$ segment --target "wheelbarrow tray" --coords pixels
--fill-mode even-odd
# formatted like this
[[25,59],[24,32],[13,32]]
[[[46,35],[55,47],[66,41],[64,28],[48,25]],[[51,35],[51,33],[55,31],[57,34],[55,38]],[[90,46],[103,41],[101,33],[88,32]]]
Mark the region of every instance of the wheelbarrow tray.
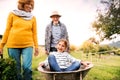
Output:
[[38,71],[39,71],[44,75],[46,80],[83,80],[83,79],[89,71],[93,66],[93,64],[90,64],[88,67],[84,68],[81,66],[82,67],[78,70],[73,71],[61,72],[55,72],[49,71],[44,68],[40,66],[38,67]]

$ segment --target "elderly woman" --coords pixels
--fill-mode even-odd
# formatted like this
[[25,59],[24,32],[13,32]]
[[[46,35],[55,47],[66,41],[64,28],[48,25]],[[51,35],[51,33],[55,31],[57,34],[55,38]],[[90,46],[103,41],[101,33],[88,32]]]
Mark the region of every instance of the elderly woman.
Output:
[[[31,71],[32,60],[33,48],[35,48],[35,50],[34,55],[37,56],[38,54],[38,50],[37,33],[36,20],[35,16],[32,15],[31,11],[33,10],[34,6],[34,1],[32,0],[19,0],[18,3],[18,9],[16,10],[11,11],[8,17],[7,22],[6,29],[4,33],[4,35],[1,41],[0,48],[0,54],[2,54],[2,51],[5,44],[8,49],[8,51],[9,57],[10,57],[14,59],[15,59],[18,72],[17,77],[17,79],[15,80],[32,80],[32,69]],[[22,76],[21,72],[21,62],[22,64],[23,74]],[[21,56],[22,58],[22,62],[21,61]]]

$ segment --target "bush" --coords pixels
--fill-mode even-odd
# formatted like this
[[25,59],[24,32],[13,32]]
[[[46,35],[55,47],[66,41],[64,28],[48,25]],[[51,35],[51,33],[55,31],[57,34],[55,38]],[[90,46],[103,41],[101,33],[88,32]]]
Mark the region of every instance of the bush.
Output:
[[70,51],[74,51],[78,48],[74,45],[71,45],[70,47]]
[[0,80],[16,80],[17,76],[17,73],[16,64],[15,60],[14,60],[10,58],[5,58],[7,59],[0,59]]

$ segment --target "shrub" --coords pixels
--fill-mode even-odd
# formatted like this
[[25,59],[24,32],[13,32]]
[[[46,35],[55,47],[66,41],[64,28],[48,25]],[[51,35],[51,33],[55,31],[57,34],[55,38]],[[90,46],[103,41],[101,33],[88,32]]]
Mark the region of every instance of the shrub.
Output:
[[5,58],[7,59],[0,59],[0,80],[16,80],[17,76],[17,73],[16,64],[15,60],[14,60],[10,58]]

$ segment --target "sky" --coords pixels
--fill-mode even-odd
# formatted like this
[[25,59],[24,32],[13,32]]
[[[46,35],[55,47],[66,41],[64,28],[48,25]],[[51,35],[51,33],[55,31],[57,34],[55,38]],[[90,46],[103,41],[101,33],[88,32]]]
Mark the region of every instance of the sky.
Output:
[[[94,31],[90,28],[91,24],[95,18],[96,16],[96,11],[99,1],[100,0],[35,0],[35,4],[34,9],[32,12],[36,17],[37,21],[38,41],[39,45],[44,45],[45,29],[47,25],[48,24],[49,24],[51,20],[50,16],[52,12],[53,11],[57,11],[63,16],[60,19],[60,21],[66,25],[68,32],[70,43],[70,44],[78,46],[82,44],[83,42],[91,37],[92,37],[96,36]],[[6,22],[9,12],[15,9],[17,9],[17,0],[0,0],[0,30],[0,34],[3,34],[6,28]]]

